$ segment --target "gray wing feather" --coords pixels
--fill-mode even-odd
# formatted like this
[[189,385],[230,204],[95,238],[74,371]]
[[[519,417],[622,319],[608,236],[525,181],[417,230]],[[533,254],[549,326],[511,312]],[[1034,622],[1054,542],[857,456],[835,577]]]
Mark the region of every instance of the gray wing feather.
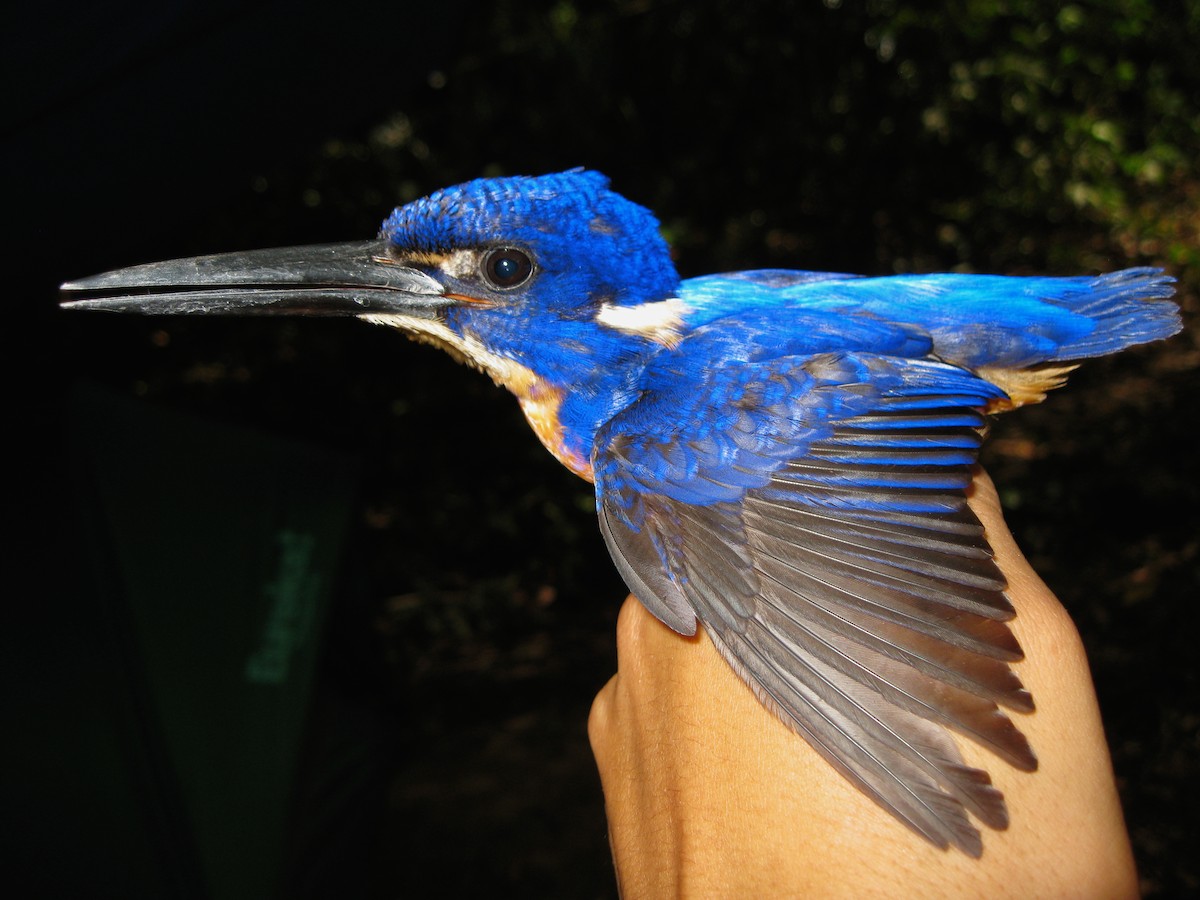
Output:
[[[978,857],[982,840],[967,811],[992,829],[1007,827],[1006,805],[985,771],[965,766],[950,731],[969,736],[1023,771],[1037,768],[1029,743],[1000,707],[1028,713],[1033,701],[1009,665],[1023,656],[1007,624],[1014,614],[982,528],[964,500],[971,473],[963,452],[972,457],[981,439],[977,429],[946,425],[926,408],[882,405],[871,414],[837,424],[832,434],[774,472],[768,485],[748,491],[741,501],[690,506],[653,493],[640,495],[644,515],[638,532],[601,509],[605,540],[635,593],[660,619],[688,634],[689,611],[700,618],[719,650],[762,700],[859,788],[927,839]],[[962,422],[965,410],[950,405],[945,421]]]

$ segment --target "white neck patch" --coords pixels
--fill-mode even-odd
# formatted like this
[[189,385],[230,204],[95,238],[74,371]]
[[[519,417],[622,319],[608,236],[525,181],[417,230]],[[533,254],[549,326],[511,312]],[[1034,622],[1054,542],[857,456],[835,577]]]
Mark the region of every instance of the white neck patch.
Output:
[[596,316],[597,323],[624,333],[642,337],[667,347],[675,347],[682,338],[685,315],[691,310],[680,298],[670,298],[665,300],[645,303],[633,306],[622,306],[609,303],[602,304]]

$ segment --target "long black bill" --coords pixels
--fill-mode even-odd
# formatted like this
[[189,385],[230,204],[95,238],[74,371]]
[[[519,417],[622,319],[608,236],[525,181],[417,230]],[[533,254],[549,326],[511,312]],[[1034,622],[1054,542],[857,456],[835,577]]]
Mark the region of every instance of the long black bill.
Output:
[[431,318],[450,303],[438,281],[421,271],[401,265],[391,257],[386,240],[284,248],[196,257],[139,265],[62,284],[63,308],[163,315],[281,315],[346,316],[385,313]]

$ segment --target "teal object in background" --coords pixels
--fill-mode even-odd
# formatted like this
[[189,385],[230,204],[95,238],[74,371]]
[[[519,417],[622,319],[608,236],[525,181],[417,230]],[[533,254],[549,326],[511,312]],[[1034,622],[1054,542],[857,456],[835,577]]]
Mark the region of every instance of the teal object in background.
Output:
[[[211,897],[268,897],[280,893],[291,801],[322,630],[345,548],[356,491],[356,468],[348,457],[317,447],[183,415],[87,388],[72,399],[73,455],[85,509],[88,573],[113,625],[119,671],[94,674],[125,697],[107,697],[119,714],[87,720],[76,751],[83,771],[103,783],[101,804],[85,812],[132,832],[104,837],[126,854],[150,858],[101,859],[79,877],[103,876],[121,896],[168,894]],[[84,824],[81,834],[98,833]]]

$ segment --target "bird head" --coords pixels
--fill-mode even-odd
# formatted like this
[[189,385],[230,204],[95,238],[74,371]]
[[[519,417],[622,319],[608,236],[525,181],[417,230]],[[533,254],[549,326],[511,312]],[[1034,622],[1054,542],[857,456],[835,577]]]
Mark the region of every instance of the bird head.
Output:
[[480,291],[497,304],[505,304],[513,296],[523,296],[558,315],[587,317],[598,302],[630,306],[669,297],[679,283],[654,215],[609,189],[608,178],[597,172],[578,169],[557,174],[481,179],[439,191],[395,210],[383,224],[381,234],[398,255],[419,264],[430,260],[441,267],[447,283],[467,291]]
[[673,320],[669,301],[680,284],[655,218],[648,210],[609,190],[607,178],[596,172],[576,170],[546,176],[481,179],[438,191],[392,212],[380,231],[388,258],[436,280],[448,301],[436,321],[387,314],[366,316],[439,344],[506,383],[511,362],[524,367],[551,386],[578,385],[620,363],[622,357],[640,352],[639,343],[669,340]]
[[514,391],[542,442],[573,469],[587,475],[586,451],[595,426],[610,413],[633,362],[677,341],[683,327],[680,302],[673,298],[680,282],[653,214],[610,190],[602,174],[579,169],[543,176],[481,179],[438,191],[393,211],[374,241],[224,254],[136,266],[62,285],[66,307],[157,314],[349,315],[398,328],[413,337],[439,346]]

